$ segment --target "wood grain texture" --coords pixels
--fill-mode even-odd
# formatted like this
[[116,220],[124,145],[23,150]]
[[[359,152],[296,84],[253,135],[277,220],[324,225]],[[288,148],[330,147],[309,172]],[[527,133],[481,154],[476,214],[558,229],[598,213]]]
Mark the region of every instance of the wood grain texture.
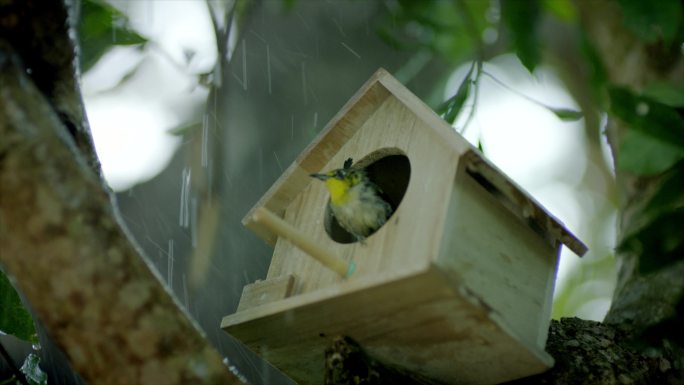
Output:
[[521,340],[540,349],[544,348],[550,319],[551,305],[559,246],[553,247],[504,206],[495,195],[488,191],[466,171],[467,165],[462,162],[454,179],[454,184],[445,232],[449,234],[443,238],[440,255],[436,262],[448,275],[463,282],[466,287],[484,301],[486,306],[496,310],[508,326]]
[[497,314],[483,307],[470,295],[463,295],[463,288],[435,268],[395,271],[353,280],[234,314],[223,319],[221,327],[301,384],[319,384],[323,378],[323,352],[335,335],[347,335],[359,342],[370,355],[392,365],[397,365],[444,382],[456,384],[493,384],[543,371],[552,365],[553,360],[542,350],[522,344],[503,326]]
[[292,293],[296,278],[292,275],[288,275],[278,277],[274,279],[262,281],[258,281],[244,286],[240,301],[237,309],[238,313],[247,309],[290,297]]

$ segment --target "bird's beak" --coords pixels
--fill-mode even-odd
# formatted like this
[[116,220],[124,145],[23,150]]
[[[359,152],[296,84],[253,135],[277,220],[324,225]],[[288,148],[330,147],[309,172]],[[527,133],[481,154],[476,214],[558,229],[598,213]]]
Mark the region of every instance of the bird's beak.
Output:
[[324,181],[328,179],[329,177],[328,175],[322,174],[317,174],[313,173],[315,174],[310,174],[310,178],[311,177]]

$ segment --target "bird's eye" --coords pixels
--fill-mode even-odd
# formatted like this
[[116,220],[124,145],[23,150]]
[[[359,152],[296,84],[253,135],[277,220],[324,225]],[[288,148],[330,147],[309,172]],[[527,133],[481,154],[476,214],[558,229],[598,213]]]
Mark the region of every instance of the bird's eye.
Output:
[[344,174],[341,169],[340,171],[339,169],[334,171],[334,177],[338,179],[342,179],[344,178]]

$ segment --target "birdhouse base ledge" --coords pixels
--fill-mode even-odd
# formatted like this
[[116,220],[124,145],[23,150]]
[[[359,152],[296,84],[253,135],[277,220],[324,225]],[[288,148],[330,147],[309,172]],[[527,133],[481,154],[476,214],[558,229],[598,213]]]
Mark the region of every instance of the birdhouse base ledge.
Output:
[[324,351],[334,337],[340,335],[348,336],[359,342],[372,356],[390,365],[396,365],[451,384],[495,384],[543,372],[553,365],[553,358],[539,347],[528,345],[515,336],[496,313],[467,288],[448,277],[434,264],[421,269],[359,277],[339,284],[245,309],[223,318],[220,327],[300,384],[320,384],[324,374]]

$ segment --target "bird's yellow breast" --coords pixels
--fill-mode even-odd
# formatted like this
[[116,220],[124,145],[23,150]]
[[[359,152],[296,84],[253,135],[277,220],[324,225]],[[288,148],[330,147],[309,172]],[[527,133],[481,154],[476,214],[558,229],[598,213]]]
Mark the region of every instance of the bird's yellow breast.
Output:
[[325,182],[327,188],[330,194],[330,199],[332,204],[337,205],[342,205],[346,203],[349,199],[348,191],[350,186],[346,181],[333,178],[328,178]]

